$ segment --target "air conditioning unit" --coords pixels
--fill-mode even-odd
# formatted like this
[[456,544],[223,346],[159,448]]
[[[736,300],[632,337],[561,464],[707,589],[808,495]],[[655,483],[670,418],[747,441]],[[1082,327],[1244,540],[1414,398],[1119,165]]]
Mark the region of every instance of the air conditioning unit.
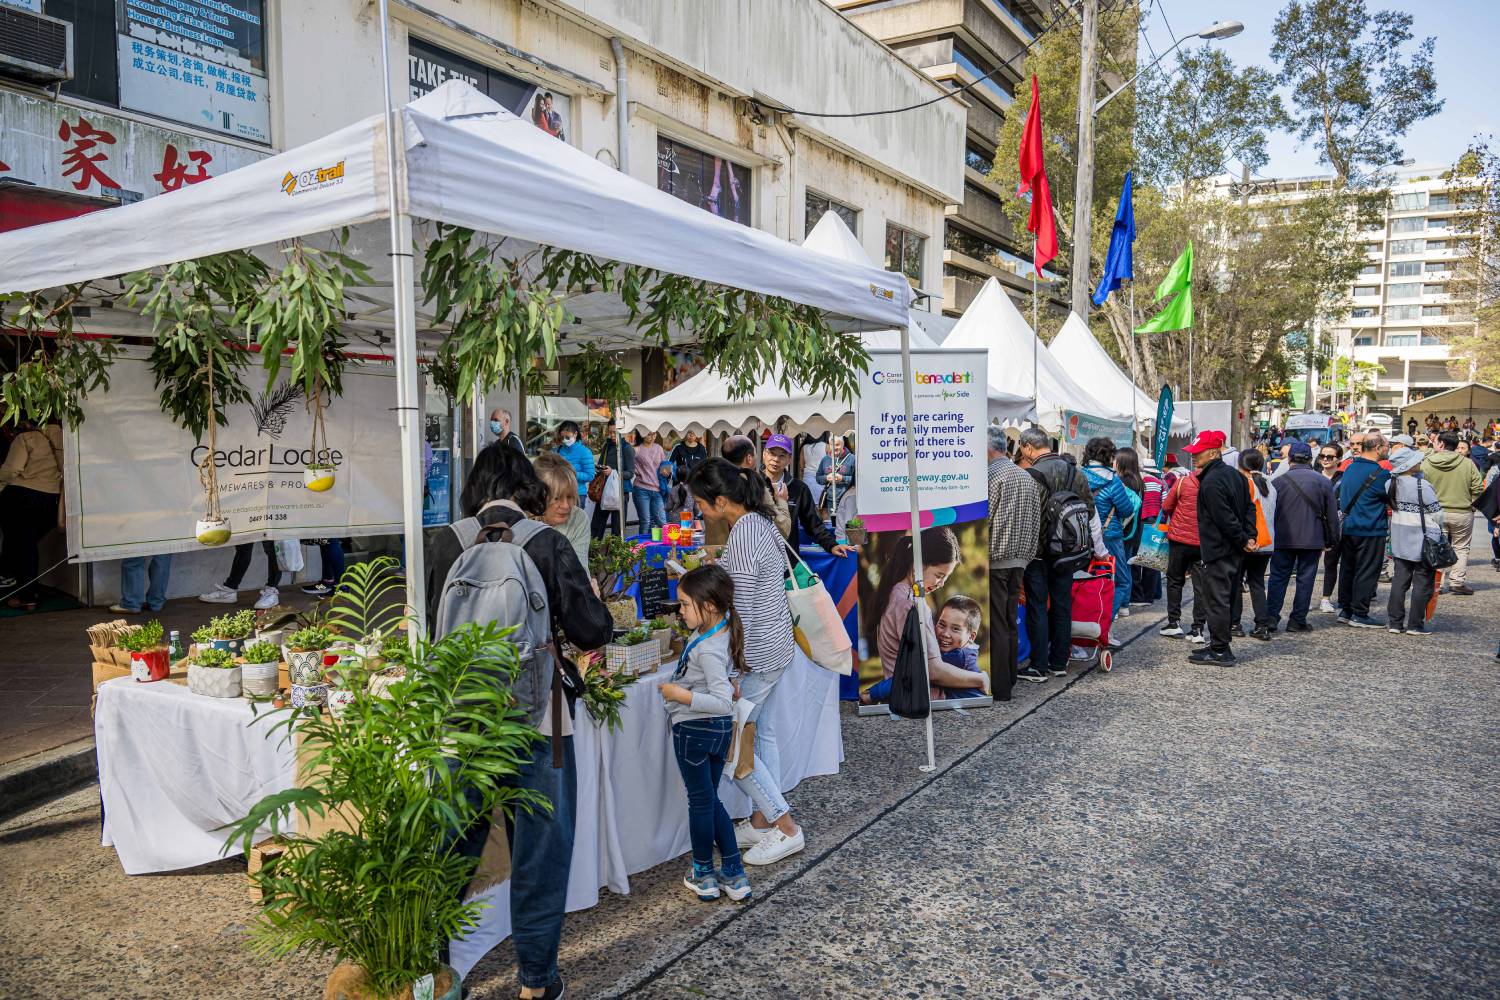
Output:
[[73,25],[66,21],[0,4],[0,77],[41,85],[54,85],[74,78]]

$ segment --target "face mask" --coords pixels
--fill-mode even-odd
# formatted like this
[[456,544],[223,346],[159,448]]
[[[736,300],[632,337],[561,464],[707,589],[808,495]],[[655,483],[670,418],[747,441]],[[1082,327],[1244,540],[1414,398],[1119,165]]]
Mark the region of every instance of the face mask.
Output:
[[493,435],[500,436],[503,432],[502,424],[499,421],[491,420],[488,424]]
[[576,440],[575,436],[571,435],[563,435],[562,440],[565,445],[571,445]]

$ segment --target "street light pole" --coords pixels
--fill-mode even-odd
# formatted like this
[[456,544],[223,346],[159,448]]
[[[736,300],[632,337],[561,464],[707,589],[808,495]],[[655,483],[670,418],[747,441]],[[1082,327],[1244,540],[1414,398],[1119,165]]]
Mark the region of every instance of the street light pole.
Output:
[[1082,318],[1088,318],[1090,264],[1091,218],[1094,172],[1094,136],[1095,114],[1091,111],[1094,101],[1096,51],[1097,45],[1098,0],[1082,0],[1082,42],[1078,105],[1080,110],[1078,138],[1078,161],[1076,170],[1070,308]]

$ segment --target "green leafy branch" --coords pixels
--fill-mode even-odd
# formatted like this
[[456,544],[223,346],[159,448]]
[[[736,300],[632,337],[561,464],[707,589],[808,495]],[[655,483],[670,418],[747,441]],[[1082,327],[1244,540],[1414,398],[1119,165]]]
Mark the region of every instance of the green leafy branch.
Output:
[[81,402],[91,390],[109,388],[108,367],[120,349],[114,339],[85,339],[77,334],[73,309],[89,287],[87,283],[70,285],[52,298],[41,292],[0,295],[0,326],[18,327],[28,335],[32,348],[28,357],[0,378],[0,397],[5,407],[0,422],[19,423],[23,418],[42,426],[56,419],[75,427],[84,420]]

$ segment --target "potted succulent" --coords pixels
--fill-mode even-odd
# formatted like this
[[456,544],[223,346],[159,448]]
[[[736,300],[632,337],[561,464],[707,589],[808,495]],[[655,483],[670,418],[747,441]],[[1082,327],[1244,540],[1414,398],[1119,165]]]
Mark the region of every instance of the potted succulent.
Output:
[[616,535],[607,533],[603,537],[593,540],[589,551],[589,569],[598,593],[608,609],[617,627],[625,629],[633,628],[639,622],[639,607],[634,597],[620,593],[638,582],[645,558],[644,551]]
[[645,626],[625,633],[605,647],[606,667],[611,673],[632,677],[649,672],[657,667],[662,657],[660,644]]
[[132,678],[139,682],[148,682],[166,679],[170,672],[170,661],[169,648],[164,642],[164,629],[159,621],[153,620],[122,636],[118,641],[118,645],[129,653]]
[[[193,638],[196,643],[238,655],[243,652],[248,638],[255,629],[255,611],[247,609],[236,613],[216,616],[206,625],[193,633]],[[206,641],[202,637],[206,635]]]
[[274,644],[263,640],[254,642],[244,650],[241,672],[241,682],[244,694],[249,697],[268,698],[275,695],[279,689],[281,650]]
[[287,637],[286,652],[290,680],[295,685],[309,686],[323,683],[325,678],[325,664],[329,649],[335,641],[335,635],[331,629],[323,625],[312,625],[298,630]]
[[652,638],[656,640],[659,646],[661,656],[665,658],[669,656],[671,652],[674,634],[673,628],[674,624],[672,618],[665,616],[659,616],[652,619],[648,625]]
[[[277,957],[314,956],[336,962],[325,995],[351,998],[430,997],[457,1000],[462,989],[457,975],[439,961],[439,944],[477,927],[484,902],[463,898],[479,860],[463,855],[458,834],[496,809],[547,808],[540,795],[509,782],[540,737],[526,722],[509,689],[519,667],[517,651],[497,626],[469,624],[434,642],[422,639],[408,656],[412,669],[388,699],[357,691],[340,724],[316,711],[269,712],[270,726],[298,739],[306,757],[299,786],[266,796],[229,827],[231,850],[248,850],[269,829],[286,843],[284,854],[250,876],[261,891],[261,911],[248,928],[253,949]],[[336,815],[343,821],[334,829],[315,836],[301,835],[314,817]]]
[[230,652],[217,648],[205,648],[199,647],[190,661],[188,668],[188,687],[192,693],[208,697],[229,698],[239,697],[242,691],[241,666]]
[[858,517],[851,517],[844,524],[845,533],[848,544],[852,546],[862,546],[868,539],[868,534],[863,521]]

